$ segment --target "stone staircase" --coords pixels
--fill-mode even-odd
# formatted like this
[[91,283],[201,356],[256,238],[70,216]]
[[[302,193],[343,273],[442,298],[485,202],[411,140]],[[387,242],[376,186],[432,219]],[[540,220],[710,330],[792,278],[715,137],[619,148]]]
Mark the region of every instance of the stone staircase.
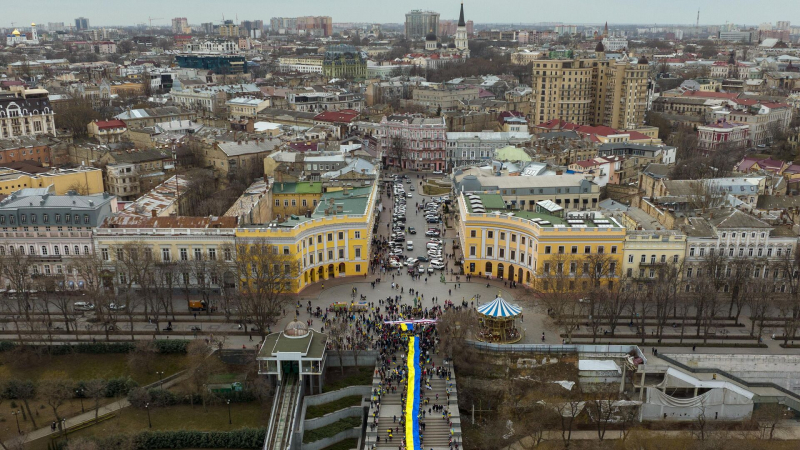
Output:
[[[455,376],[451,377],[450,381],[434,376],[430,382],[432,390],[424,389],[425,395],[429,400],[428,405],[420,404],[420,414],[425,409],[425,418],[420,417],[420,423],[425,423],[425,428],[422,434],[421,448],[439,450],[445,450],[450,449],[451,435],[451,422],[453,442],[461,442],[461,435],[460,418],[457,402],[457,393]],[[370,410],[368,421],[365,450],[375,449],[399,449],[406,431],[400,425],[399,419],[404,412],[405,405],[401,405],[401,391],[394,393],[388,393],[381,396],[381,407],[378,416],[378,427],[374,430],[370,430],[369,424],[373,423],[374,406]],[[450,419],[442,419],[441,413],[433,412],[431,408],[434,403],[447,406],[445,410],[450,412]],[[373,380],[373,388],[380,388],[380,378],[376,376]],[[437,367],[442,366],[442,359],[435,355],[433,359]],[[391,440],[387,440],[389,427],[393,430],[393,436]],[[449,401],[447,395],[448,387],[450,392]],[[398,420],[393,422],[395,414]],[[430,408],[432,413],[427,414]]]

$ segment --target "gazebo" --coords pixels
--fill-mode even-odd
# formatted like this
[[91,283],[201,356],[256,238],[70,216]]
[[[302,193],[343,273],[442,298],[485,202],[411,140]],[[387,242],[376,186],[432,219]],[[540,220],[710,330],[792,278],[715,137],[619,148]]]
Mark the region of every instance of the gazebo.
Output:
[[488,303],[482,305],[477,308],[481,327],[478,334],[477,339],[484,342],[499,343],[514,343],[520,341],[522,337],[522,333],[516,328],[515,319],[521,314],[522,310],[519,306],[510,304],[502,298],[499,297]]

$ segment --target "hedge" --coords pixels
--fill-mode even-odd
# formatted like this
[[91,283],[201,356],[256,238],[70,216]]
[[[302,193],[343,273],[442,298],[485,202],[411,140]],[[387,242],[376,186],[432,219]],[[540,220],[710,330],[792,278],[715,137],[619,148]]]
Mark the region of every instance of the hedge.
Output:
[[[245,449],[259,449],[263,448],[267,428],[243,428],[239,430],[228,432],[175,431],[145,431],[133,436],[136,450],[183,449],[213,448],[224,449],[228,448]],[[109,436],[109,437],[94,438],[99,448],[108,449],[118,448],[130,437],[124,436]],[[53,450],[58,450],[65,447],[56,445]]]
[[303,437],[303,443],[311,443],[325,438],[332,437],[341,432],[349,429],[361,426],[362,422],[362,417],[348,417],[319,428],[305,431]]
[[347,396],[337,400],[319,405],[310,405],[307,407],[305,420],[321,417],[330,413],[350,407],[360,405],[362,401],[362,395],[353,395],[351,396]]
[[[202,404],[203,399],[201,394],[190,394],[180,395],[168,390],[153,388],[144,392],[144,388],[131,389],[128,393],[128,400],[133,407],[142,408],[148,403],[162,407],[183,404]],[[255,394],[249,390],[239,392],[221,393],[209,393],[208,399],[214,400],[218,399],[224,401],[229,400],[233,403],[247,403],[257,400]]]
[[[109,354],[130,353],[135,347],[135,343],[131,342],[116,342],[112,343],[108,342],[77,343],[75,344],[47,346],[35,346],[25,344],[25,347],[34,348],[44,348],[52,355],[65,355],[74,353],[95,354]],[[155,340],[155,346],[159,353],[164,354],[181,354],[186,352],[189,341],[177,339],[178,340]],[[10,341],[0,341],[0,352],[12,350],[20,346],[16,342]]]

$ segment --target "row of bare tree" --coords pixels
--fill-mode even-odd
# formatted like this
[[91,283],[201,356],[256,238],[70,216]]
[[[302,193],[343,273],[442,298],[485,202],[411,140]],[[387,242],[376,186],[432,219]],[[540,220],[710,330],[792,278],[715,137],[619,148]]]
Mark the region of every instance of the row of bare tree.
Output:
[[76,340],[80,339],[75,323],[74,302],[79,301],[93,304],[95,316],[87,330],[99,325],[107,340],[111,331],[118,330],[118,322],[128,321],[131,340],[135,339],[134,322],[142,321],[155,324],[160,334],[162,322],[175,319],[176,306],[183,297],[188,308],[190,300],[201,300],[211,310],[222,312],[226,319],[244,324],[253,323],[252,331],[264,337],[267,331],[283,313],[299,275],[299,266],[293,255],[284,254],[262,239],[246,243],[220,247],[214,253],[204,252],[181,255],[178,260],[165,259],[154,251],[151,245],[140,241],[127,243],[108,249],[108,253],[75,256],[69,257],[57,272],[54,264],[51,273],[42,273],[39,269],[41,263],[36,256],[15,254],[0,255],[0,275],[6,288],[0,311],[13,322],[20,342],[29,335],[40,341],[43,335],[52,340],[55,335],[74,334]]
[[667,328],[680,328],[680,343],[688,326],[695,331],[685,337],[706,341],[726,325],[740,324],[741,313],[749,311],[751,337],[760,341],[767,326],[780,326],[785,344],[796,336],[800,322],[800,261],[794,256],[778,258],[727,257],[713,252],[695,260],[655,263],[641,266],[639,273],[618,274],[611,255],[587,255],[571,261],[568,255],[556,255],[542,266],[535,288],[528,291],[528,297],[540,300],[570,343],[574,332],[584,325],[595,341],[601,335],[615,336],[621,324],[634,328],[644,344],[649,327],[653,338],[662,339]]

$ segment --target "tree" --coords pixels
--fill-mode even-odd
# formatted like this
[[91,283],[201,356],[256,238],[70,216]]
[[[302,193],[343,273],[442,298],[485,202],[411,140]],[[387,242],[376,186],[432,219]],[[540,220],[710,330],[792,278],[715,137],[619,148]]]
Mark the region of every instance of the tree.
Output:
[[756,261],[751,258],[743,256],[729,259],[728,264],[730,270],[730,274],[727,278],[728,289],[730,294],[730,304],[728,314],[729,318],[733,313],[734,306],[736,307],[735,322],[738,325],[739,318],[746,299],[743,294],[747,284],[752,281],[752,276],[756,270],[760,273],[761,267],[756,265]]
[[[774,308],[775,285],[774,281],[766,276],[754,280],[748,284],[747,304],[750,308],[751,328],[750,332],[751,336],[755,336],[758,342],[761,342],[766,319],[769,313]],[[756,335],[755,332],[755,327],[759,328]]]
[[465,340],[474,335],[479,326],[477,317],[472,310],[449,308],[440,316],[436,326],[438,335],[440,340],[439,349],[449,358],[453,358],[455,354],[465,349]]
[[408,145],[405,139],[401,137],[393,137],[390,142],[388,152],[389,157],[393,159],[395,166],[399,168],[403,168],[403,161],[407,160],[408,154]]
[[578,277],[577,260],[569,260],[565,253],[557,253],[539,266],[541,267],[537,286],[541,300],[548,309],[548,313],[561,328],[563,333],[567,336],[567,342],[571,343],[572,333],[580,325],[580,320],[583,315],[585,305],[581,300],[581,293],[578,289]]
[[59,412],[59,408],[65,404],[66,402],[74,397],[74,386],[73,382],[62,375],[56,375],[56,376],[42,380],[39,384],[38,390],[40,395],[52,409],[54,415],[59,428],[63,431],[62,426],[62,418]]
[[588,400],[586,404],[587,409],[590,419],[596,428],[599,440],[603,441],[609,425],[612,421],[615,412],[614,401],[618,399],[619,395],[613,384],[602,384],[592,391],[588,393]]
[[[221,361],[214,356],[210,356],[211,348],[209,344],[204,340],[193,340],[187,347],[187,368],[186,370],[187,382],[193,394],[201,394],[205,407],[206,390],[206,386],[212,376],[220,373],[223,369]],[[193,405],[194,399],[194,395],[191,400]]]
[[91,122],[101,118],[100,114],[94,110],[91,100],[87,98],[77,97],[61,102],[54,106],[55,118],[55,124],[57,128],[66,129],[72,133],[75,138],[87,137],[88,133],[87,125]]
[[108,383],[103,379],[94,379],[87,381],[84,385],[84,391],[86,395],[90,398],[94,400],[95,406],[95,422],[99,421],[98,420],[99,414],[99,403],[101,399],[105,397],[107,387]]
[[25,254],[25,247],[19,246],[19,253],[13,252],[13,246],[8,245],[9,252],[4,255],[0,255],[0,278],[4,278],[7,284],[7,289],[13,290],[14,294],[12,301],[8,302],[6,305],[12,309],[13,318],[20,342],[23,341],[22,329],[19,323],[20,319],[24,320],[26,324],[32,324],[31,314],[36,305],[31,300],[31,294],[34,284],[32,277],[34,270],[34,266],[32,258]]
[[31,380],[19,380],[13,379],[8,381],[4,389],[4,397],[21,400],[24,406],[23,413],[27,410],[27,414],[31,419],[34,429],[38,428],[33,412],[31,410],[29,402],[37,397],[37,385]]
[[772,403],[759,405],[753,412],[752,418],[759,424],[760,438],[765,439],[774,440],[775,431],[781,421],[791,418],[791,414],[788,408],[780,404]]
[[152,370],[158,351],[153,340],[140,340],[135,342],[133,350],[128,354],[127,358],[128,366],[131,371],[142,371],[149,374]]
[[291,300],[288,295],[292,290],[292,285],[298,277],[299,270],[298,263],[287,247],[285,251],[279,252],[278,246],[274,246],[264,239],[255,239],[237,245],[234,261],[239,287],[239,293],[242,309],[257,328],[262,338],[266,337],[267,329],[277,321],[286,305],[290,304]]
[[341,373],[344,374],[343,356],[348,347],[347,339],[348,327],[347,322],[343,320],[338,320],[337,316],[334,316],[330,325],[327,329],[329,347],[336,353],[339,359]]

